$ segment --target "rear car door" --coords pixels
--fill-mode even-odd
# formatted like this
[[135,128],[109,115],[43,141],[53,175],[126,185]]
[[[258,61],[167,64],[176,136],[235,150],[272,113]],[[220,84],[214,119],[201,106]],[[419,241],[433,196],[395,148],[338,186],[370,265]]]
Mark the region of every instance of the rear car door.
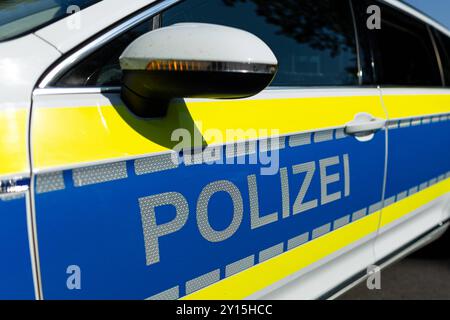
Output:
[[381,29],[369,31],[374,40],[376,64],[378,68],[377,82],[381,85],[384,104],[388,113],[389,120],[388,131],[388,159],[385,202],[380,225],[380,237],[376,245],[377,259],[381,259],[393,253],[439,225],[445,220],[444,215],[448,203],[450,160],[450,90],[443,87],[445,80],[443,70],[446,57],[437,51],[438,40],[433,34],[433,28],[408,12],[408,7],[404,6],[403,11],[390,5],[377,2],[381,9]]
[[[362,88],[371,81],[371,72],[359,50],[350,0],[280,2],[187,0],[168,8],[175,1],[163,1],[158,12],[151,7],[137,19],[131,19],[108,31],[111,37],[88,54],[75,53],[53,78],[48,79],[34,92],[31,138],[34,179],[33,186],[43,297],[51,299],[107,298],[200,299],[233,299],[266,297],[271,292],[278,292],[274,297],[318,298],[374,262],[372,245],[379,223],[384,175],[386,130],[382,129],[359,138],[344,134],[346,125],[358,116],[386,119],[377,88]],[[133,115],[121,101],[119,55],[135,38],[155,27],[162,27],[180,22],[204,22],[232,26],[254,33],[271,47],[279,61],[279,71],[270,88],[252,98],[236,100],[183,99],[172,103],[165,118],[142,119]],[[186,134],[191,141],[192,153],[174,153],[173,149]],[[219,146],[219,158],[203,152],[207,145]],[[283,291],[275,290],[288,283],[294,283]]]

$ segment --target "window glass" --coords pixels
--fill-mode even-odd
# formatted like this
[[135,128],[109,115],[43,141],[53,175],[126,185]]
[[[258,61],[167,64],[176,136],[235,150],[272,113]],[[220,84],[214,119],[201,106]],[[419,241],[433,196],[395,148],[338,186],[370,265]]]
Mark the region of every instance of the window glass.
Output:
[[140,24],[129,31],[123,34],[98,50],[73,68],[59,79],[54,85],[60,87],[86,87],[109,86],[117,86],[121,85],[122,74],[119,62],[119,57],[129,44],[137,38],[153,29],[153,18]]
[[411,86],[442,86],[440,72],[435,52],[429,32],[426,25],[416,19],[389,6],[380,4],[381,10],[381,29],[369,30],[374,38],[376,43],[374,52],[377,58],[378,81],[380,85]]
[[435,33],[440,54],[443,70],[445,79],[445,83],[446,87],[450,87],[450,37],[449,37],[442,33],[438,31],[435,31]]
[[38,1],[32,0],[5,0],[0,2],[0,42],[29,32],[46,24],[56,21],[65,17],[72,12],[69,9],[77,7],[83,9],[100,1],[98,0],[42,0]]
[[[349,0],[307,0],[285,1],[243,0],[186,0],[170,8],[161,15],[163,27],[182,22],[193,22],[210,23],[235,27],[251,32],[266,42],[276,55],[279,62],[279,71],[271,86],[321,86],[358,85],[358,68],[354,27]],[[138,36],[148,31],[151,23],[147,23],[129,32],[102,49],[59,80],[57,86],[89,86],[120,85],[121,75],[118,58],[127,45]]]
[[234,27],[251,32],[266,42],[275,54],[279,62],[279,70],[271,86],[297,86],[352,85],[357,83],[357,57],[353,22],[348,0],[327,0],[273,1],[249,0],[189,0],[176,6],[164,13],[162,17],[163,25],[167,26],[182,22],[193,22],[212,23]]

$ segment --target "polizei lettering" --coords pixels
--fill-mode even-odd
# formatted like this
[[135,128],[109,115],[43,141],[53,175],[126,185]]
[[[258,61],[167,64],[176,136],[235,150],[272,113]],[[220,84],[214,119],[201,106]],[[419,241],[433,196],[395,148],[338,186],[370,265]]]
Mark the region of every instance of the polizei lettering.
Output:
[[[203,239],[211,243],[220,243],[232,237],[241,227],[250,228],[250,231],[276,223],[282,219],[288,219],[293,216],[300,215],[315,208],[329,204],[350,196],[351,192],[350,177],[350,160],[348,154],[341,155],[281,168],[277,177],[279,194],[280,202],[277,211],[266,210],[261,205],[261,191],[265,188],[264,176],[250,175],[246,177],[246,188],[239,188],[233,181],[225,180],[214,181],[205,185],[195,199],[187,199],[185,195],[178,192],[168,192],[150,196],[139,199],[146,251],[146,260],[148,266],[161,262],[160,243],[162,239],[178,232],[184,228],[191,215],[195,215],[196,228]],[[210,210],[211,198],[220,193],[226,195],[227,205],[219,210]],[[162,222],[158,222],[156,211],[166,206],[171,207],[172,214]],[[218,214],[231,218],[220,229],[211,222],[211,217]],[[250,221],[249,226],[241,224],[244,218],[248,213]],[[314,183],[317,187],[311,188]]]

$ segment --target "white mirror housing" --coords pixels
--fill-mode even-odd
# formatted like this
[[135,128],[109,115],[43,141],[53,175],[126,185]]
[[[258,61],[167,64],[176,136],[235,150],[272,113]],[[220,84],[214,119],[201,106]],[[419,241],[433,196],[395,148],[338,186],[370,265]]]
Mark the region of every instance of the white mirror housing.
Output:
[[276,58],[272,51],[262,40],[250,33],[237,29],[218,25],[194,23],[182,23],[152,31],[140,37],[128,46],[121,56],[120,61],[124,76],[122,95],[125,102],[135,114],[147,117],[164,116],[169,101],[173,98],[243,98],[257,94],[269,85],[276,74],[278,63]]

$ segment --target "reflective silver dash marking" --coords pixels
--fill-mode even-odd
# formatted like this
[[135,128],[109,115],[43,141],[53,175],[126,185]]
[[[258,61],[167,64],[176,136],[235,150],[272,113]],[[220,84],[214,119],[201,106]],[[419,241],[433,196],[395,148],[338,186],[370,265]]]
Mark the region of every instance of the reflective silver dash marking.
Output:
[[2,201],[6,202],[20,199],[25,198],[25,193],[13,193],[11,194],[6,194],[0,195],[0,201]]
[[401,120],[400,123],[400,128],[403,128],[411,126],[411,120],[409,119],[407,120]]
[[428,186],[428,182],[423,182],[425,183],[420,184],[419,189],[421,191],[427,188]]
[[317,143],[329,141],[333,140],[333,130],[324,130],[326,131],[322,131],[316,132],[314,134],[314,142]]
[[355,221],[360,219],[366,216],[367,212],[367,208],[363,208],[365,209],[362,209],[353,213],[352,217],[352,221]]
[[203,164],[204,160],[203,154],[204,156],[204,154],[202,149],[198,149],[196,150],[192,150],[188,153],[183,154],[183,161],[186,167],[187,166],[198,165]]
[[203,151],[203,163],[209,164],[209,165],[213,164],[222,163],[221,162],[223,158],[224,148],[221,146],[207,146]]
[[410,196],[413,195],[418,192],[419,188],[417,185],[416,187],[414,187],[410,189],[409,190],[409,194]]
[[155,295],[147,299],[148,300],[176,300],[180,298],[179,293],[179,286],[175,286],[177,287],[174,287],[165,291]]
[[217,282],[220,280],[220,269],[218,269],[213,271],[196,278],[191,280],[186,283],[186,294],[190,294]]
[[328,233],[331,231],[331,223],[329,223],[313,230],[312,235],[312,239],[315,239]]
[[260,263],[270,259],[274,257],[283,253],[283,243],[281,243],[276,245],[261,251],[259,254],[259,261]]
[[289,145],[290,147],[294,147],[311,144],[311,133],[303,133],[305,134],[301,134],[290,136],[289,139]]
[[380,202],[382,201],[378,202],[370,206],[369,205],[369,209],[368,214],[372,214],[382,209],[382,202]]
[[226,158],[233,158],[237,156],[239,154],[245,154],[245,144],[243,143],[233,143],[225,146],[225,152]]
[[205,162],[205,153],[203,149],[197,149],[195,150],[191,150],[183,154],[183,162],[186,167],[202,164]]
[[65,185],[62,170],[57,172],[48,173],[44,174],[40,174],[36,176],[36,190],[37,194],[47,193],[50,192],[59,190],[63,190],[65,189]]
[[341,218],[335,220],[333,225],[333,229],[335,230],[340,228],[350,223],[350,215],[348,215]]
[[443,174],[444,175],[440,175],[438,178],[438,182],[440,182],[444,180],[445,180],[445,175]]
[[408,196],[408,191],[404,191],[400,193],[399,193],[396,198],[396,201],[400,201],[404,199]]
[[440,117],[438,115],[437,117],[433,117],[432,120],[433,123],[439,122],[440,121]]
[[117,162],[119,163],[108,164],[89,167],[83,168],[73,169],[73,179],[75,187],[80,187],[100,183],[124,179],[128,177],[126,166],[126,162]]
[[237,153],[237,156],[241,156],[245,155],[254,154],[257,152],[257,142],[256,140],[254,141],[247,141],[243,143],[245,147],[244,146],[245,150],[243,152],[239,153]]
[[395,203],[396,199],[396,198],[397,197],[393,196],[387,199],[385,199],[384,203],[384,207],[387,207]]
[[437,178],[434,178],[429,181],[429,186],[432,186],[436,184],[437,182]]
[[422,120],[422,124],[430,124],[431,123],[431,119],[429,118],[423,118]]
[[446,178],[450,178],[450,170],[448,173],[447,171]]
[[440,121],[447,121],[448,120],[448,116],[441,116],[440,119]]
[[397,129],[399,126],[399,122],[397,121],[389,121],[388,124],[387,128],[391,130],[393,129]]
[[347,137],[349,136],[345,133],[345,129],[343,128],[341,129],[336,129],[335,133],[335,137],[337,140],[346,138]]
[[279,144],[280,150],[283,149],[287,148],[286,147],[286,143],[287,137],[283,136],[285,137],[280,137],[279,140]]
[[251,256],[250,256],[230,264],[226,266],[225,271],[225,277],[229,277],[233,275],[243,271],[255,265],[255,256],[253,255]]
[[413,119],[411,123],[412,126],[417,126],[421,124],[421,120],[419,119]]
[[143,175],[163,171],[177,168],[179,165],[179,158],[177,154],[173,153],[169,153],[167,154],[163,154],[141,159],[137,159],[134,163],[136,175]]
[[286,145],[286,137],[280,137],[278,138],[271,138],[263,139],[259,141],[259,152],[265,152],[285,149]]
[[288,240],[287,250],[291,250],[309,241],[309,233],[305,233],[303,234]]
[[256,153],[257,145],[257,141],[243,141],[245,142],[240,142],[226,145],[225,150],[226,148],[226,157],[229,158],[239,157],[247,155]]

